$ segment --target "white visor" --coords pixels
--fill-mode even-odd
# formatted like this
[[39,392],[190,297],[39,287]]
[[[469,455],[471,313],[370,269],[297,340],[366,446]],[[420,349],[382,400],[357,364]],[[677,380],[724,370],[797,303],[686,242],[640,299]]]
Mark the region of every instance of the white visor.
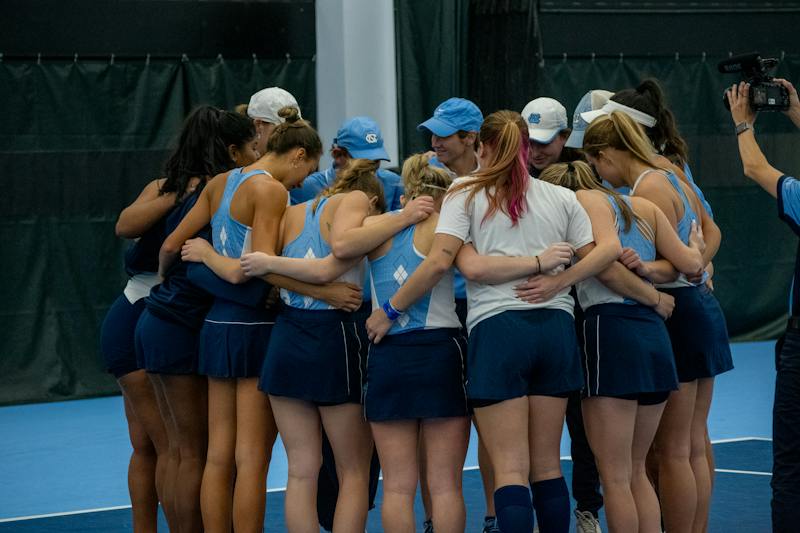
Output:
[[645,113],[625,105],[609,100],[601,109],[592,111],[581,113],[581,117],[589,124],[598,117],[602,115],[607,115],[615,111],[619,111],[625,113],[632,119],[643,126],[652,127],[656,125],[657,121],[655,118]]

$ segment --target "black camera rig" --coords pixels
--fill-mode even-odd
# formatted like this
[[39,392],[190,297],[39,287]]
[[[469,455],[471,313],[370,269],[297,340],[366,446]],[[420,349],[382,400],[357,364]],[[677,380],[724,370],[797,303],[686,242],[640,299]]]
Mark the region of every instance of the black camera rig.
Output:
[[[718,63],[718,70],[722,73],[734,73],[741,72],[743,80],[750,84],[749,101],[751,108],[755,111],[782,111],[789,108],[790,103],[788,90],[767,73],[778,65],[779,60],[774,58],[762,59],[759,53],[750,53],[731,57]],[[730,109],[727,97],[728,88],[723,94],[723,102],[726,108]]]

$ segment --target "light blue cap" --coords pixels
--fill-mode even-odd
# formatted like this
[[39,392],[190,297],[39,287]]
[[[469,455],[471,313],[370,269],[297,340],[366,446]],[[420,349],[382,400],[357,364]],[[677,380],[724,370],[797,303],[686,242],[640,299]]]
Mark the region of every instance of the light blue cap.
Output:
[[605,105],[614,93],[606,90],[597,89],[588,91],[581,99],[577,105],[573,117],[572,131],[565,144],[565,147],[578,149],[582,148],[584,133],[590,124],[580,115],[583,113],[599,110]]
[[418,125],[417,130],[427,130],[439,137],[447,137],[454,134],[459,131],[479,131],[483,121],[483,116],[479,108],[472,101],[454,97],[447,100],[438,106],[434,112],[433,117]]
[[359,116],[346,120],[337,132],[334,144],[347,150],[353,158],[373,160],[373,161],[382,160],[389,161],[390,159],[384,147],[384,141],[377,122],[366,116]]

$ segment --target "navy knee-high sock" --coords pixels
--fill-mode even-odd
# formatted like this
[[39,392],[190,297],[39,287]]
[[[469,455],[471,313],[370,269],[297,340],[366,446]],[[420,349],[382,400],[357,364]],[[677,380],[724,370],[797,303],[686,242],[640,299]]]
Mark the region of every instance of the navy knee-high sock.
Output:
[[498,528],[504,533],[528,533],[532,531],[533,527],[533,511],[528,487],[520,485],[509,485],[498,488],[494,493],[494,501]]
[[531,483],[532,500],[541,533],[568,533],[570,522],[570,504],[568,491],[564,477]]

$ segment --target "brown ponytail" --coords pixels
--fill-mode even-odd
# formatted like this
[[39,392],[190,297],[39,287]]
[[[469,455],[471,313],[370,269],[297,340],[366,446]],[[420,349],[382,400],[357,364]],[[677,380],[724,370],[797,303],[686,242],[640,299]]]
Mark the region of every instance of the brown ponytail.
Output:
[[653,147],[638,124],[624,112],[614,111],[609,115],[603,115],[594,120],[585,131],[583,145],[583,152],[593,157],[597,157],[600,151],[610,148],[628,152],[634,157],[648,166],[652,166],[652,159],[655,154]]
[[386,207],[383,188],[375,173],[379,167],[379,161],[374,161],[367,159],[352,159],[347,166],[337,172],[337,178],[333,184],[321,192],[314,201],[312,208],[315,212],[322,198],[330,197],[340,193],[344,193],[359,190],[364,192],[368,196],[377,198],[376,208],[381,212],[385,211]]
[[611,100],[643,112],[655,118],[657,122],[653,127],[645,128],[647,135],[659,153],[664,155],[677,165],[681,166],[688,161],[688,145],[679,133],[675,117],[667,105],[666,97],[661,87],[655,79],[645,79],[634,89],[626,89],[613,94]]
[[266,149],[267,153],[284,154],[295,148],[304,148],[308,157],[315,158],[322,154],[322,144],[318,134],[308,121],[301,119],[298,107],[288,106],[279,110],[278,115],[286,121],[277,125],[267,141]]

